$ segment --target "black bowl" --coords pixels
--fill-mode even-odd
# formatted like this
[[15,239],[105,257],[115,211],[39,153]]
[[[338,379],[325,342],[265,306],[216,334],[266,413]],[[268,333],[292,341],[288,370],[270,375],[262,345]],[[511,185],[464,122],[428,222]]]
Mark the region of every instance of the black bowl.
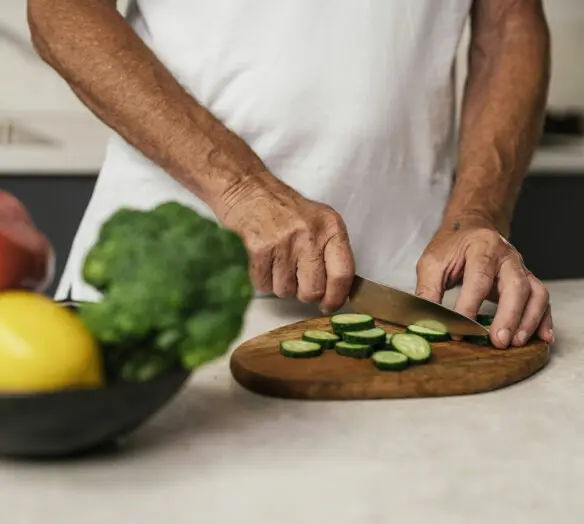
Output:
[[102,388],[67,390],[52,393],[30,394],[0,394],[0,456],[46,457],[70,456],[104,446],[126,436],[153,415],[179,392],[191,373],[181,369],[174,369],[147,382],[109,384]]

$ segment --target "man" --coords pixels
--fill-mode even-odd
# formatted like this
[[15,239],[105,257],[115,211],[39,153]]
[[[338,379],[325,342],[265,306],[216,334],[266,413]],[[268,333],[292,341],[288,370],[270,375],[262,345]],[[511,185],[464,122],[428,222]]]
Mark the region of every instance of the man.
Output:
[[[447,288],[463,281],[456,310],[473,317],[485,298],[499,300],[491,337],[496,346],[522,345],[534,332],[548,342],[554,339],[547,290],[524,266],[520,255],[506,240],[514,204],[540,132],[549,76],[549,38],[541,0],[318,0],[135,0],[126,19],[118,14],[114,0],[28,0],[32,39],[40,55],[61,74],[82,101],[115,131],[96,188],[77,235],[57,297],[70,293],[77,301],[98,298],[80,279],[80,265],[103,220],[119,206],[147,208],[166,200],[180,200],[241,234],[251,256],[251,273],[256,289],[319,304],[324,312],[336,311],[345,301],[355,270],[364,276],[411,290],[438,302]],[[472,37],[456,165],[454,128],[453,61],[463,26],[470,12]]]

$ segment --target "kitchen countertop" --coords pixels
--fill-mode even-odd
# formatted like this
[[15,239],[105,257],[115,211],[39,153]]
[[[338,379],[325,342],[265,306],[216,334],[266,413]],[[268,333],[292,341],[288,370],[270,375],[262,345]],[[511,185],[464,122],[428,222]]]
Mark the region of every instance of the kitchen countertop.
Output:
[[[83,461],[32,463],[5,462],[0,469],[0,504],[11,524],[59,523],[82,524],[160,524],[164,519],[175,524],[247,524],[363,524],[393,522],[404,524],[518,524],[581,523],[584,519],[584,438],[584,411],[580,403],[584,397],[584,323],[584,281],[569,281],[550,284],[558,338],[550,364],[536,376],[510,388],[474,396],[427,399],[333,402],[296,401],[265,398],[247,392],[232,382],[226,358],[199,371],[182,393],[156,417],[129,440],[124,451]],[[311,309],[286,301],[259,299],[251,305],[242,339],[311,315]]]
[[[21,175],[46,175],[73,176],[82,175],[93,176],[99,172],[103,161],[106,144],[111,131],[90,112],[82,112],[63,114],[45,113],[21,114],[0,113],[0,120],[7,119],[26,129],[36,132],[51,139],[53,143],[49,145],[27,145],[7,147],[0,145],[0,174]],[[584,138],[575,140],[569,145],[541,148],[535,153],[530,169],[530,176],[559,173],[563,174],[584,175]]]

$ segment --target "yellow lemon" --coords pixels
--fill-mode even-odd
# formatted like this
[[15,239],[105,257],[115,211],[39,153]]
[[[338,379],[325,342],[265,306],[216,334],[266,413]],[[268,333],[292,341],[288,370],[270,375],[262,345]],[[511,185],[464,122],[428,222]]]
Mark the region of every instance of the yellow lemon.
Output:
[[74,388],[98,387],[104,385],[104,379],[100,348],[93,336],[79,319],[70,311],[42,295],[30,292],[18,291],[0,292],[0,393],[23,393],[46,392]]

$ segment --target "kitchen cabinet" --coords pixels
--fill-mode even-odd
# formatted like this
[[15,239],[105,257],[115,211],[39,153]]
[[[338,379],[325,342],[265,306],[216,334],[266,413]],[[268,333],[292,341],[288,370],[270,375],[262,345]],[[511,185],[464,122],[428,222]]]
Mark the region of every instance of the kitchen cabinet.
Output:
[[517,204],[512,225],[511,241],[523,255],[527,267],[539,278],[549,280],[584,277],[584,244],[580,241],[581,235],[580,229],[584,224],[584,171],[580,173],[561,174],[552,172],[542,173],[526,179]]
[[[518,201],[512,225],[511,241],[523,255],[526,264],[539,278],[549,280],[572,278],[584,278],[584,245],[579,240],[579,229],[584,223],[584,173],[555,173],[551,171],[527,177]],[[0,188],[11,192],[21,199],[30,211],[36,223],[49,237],[56,249],[57,255],[57,280],[61,274],[76,231],[92,193],[97,174],[67,173],[62,176],[19,173],[0,176]],[[56,287],[56,282],[47,292],[52,295]]]

